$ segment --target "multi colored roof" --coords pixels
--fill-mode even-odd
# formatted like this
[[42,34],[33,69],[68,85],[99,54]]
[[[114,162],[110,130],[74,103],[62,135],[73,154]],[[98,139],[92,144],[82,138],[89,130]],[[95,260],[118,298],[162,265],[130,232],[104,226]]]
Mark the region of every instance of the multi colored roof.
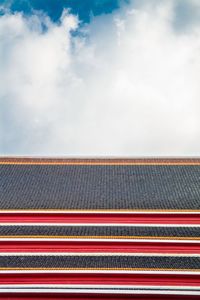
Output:
[[78,159],[0,158],[0,292],[2,296],[22,297],[20,295],[34,298],[36,294],[44,299],[50,295],[56,299],[95,299],[101,296],[105,299],[111,299],[115,296],[121,299],[166,299],[198,299],[200,295],[200,159]]

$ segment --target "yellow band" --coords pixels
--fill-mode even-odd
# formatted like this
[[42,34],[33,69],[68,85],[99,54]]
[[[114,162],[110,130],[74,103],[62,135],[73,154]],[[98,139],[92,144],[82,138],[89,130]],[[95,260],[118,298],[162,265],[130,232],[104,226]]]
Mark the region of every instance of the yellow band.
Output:
[[42,235],[9,235],[5,236],[0,236],[0,238],[25,238],[23,239],[30,238],[44,238],[44,239],[48,238],[71,239],[150,239],[155,240],[153,239],[160,240],[200,240],[200,237],[166,237],[160,236],[162,237],[148,236],[60,236]]
[[164,269],[158,268],[15,268],[17,267],[9,268],[0,267],[0,270],[37,270],[75,270],[92,270],[90,271],[97,270],[114,270],[135,271],[174,271],[195,272],[200,272],[200,269],[181,269],[163,268]]

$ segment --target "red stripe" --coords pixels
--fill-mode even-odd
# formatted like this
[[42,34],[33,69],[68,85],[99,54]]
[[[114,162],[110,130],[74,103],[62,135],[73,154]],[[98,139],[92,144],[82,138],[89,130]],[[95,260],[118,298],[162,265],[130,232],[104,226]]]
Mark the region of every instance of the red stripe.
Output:
[[169,285],[174,286],[200,286],[200,274],[193,275],[165,274],[129,274],[93,273],[92,274],[88,273],[54,273],[22,273],[14,274],[4,273],[0,273],[0,284],[45,284],[83,284],[116,285],[148,285],[152,286],[156,285],[160,286],[161,285],[165,286]]
[[180,242],[182,243],[158,242],[153,243],[151,242],[118,242],[110,241],[106,242],[88,241],[0,241],[0,252],[50,252],[75,252],[79,253],[83,252],[87,253],[90,252],[94,252],[121,253],[154,253],[189,254],[200,254],[200,243],[188,243]]
[[148,214],[139,213],[115,214],[105,213],[107,214],[97,213],[38,213],[34,213],[0,213],[0,223],[41,223],[67,223],[71,224],[76,223],[110,223],[135,224],[172,224],[200,224],[200,214],[172,214],[160,213],[156,214],[152,213]]

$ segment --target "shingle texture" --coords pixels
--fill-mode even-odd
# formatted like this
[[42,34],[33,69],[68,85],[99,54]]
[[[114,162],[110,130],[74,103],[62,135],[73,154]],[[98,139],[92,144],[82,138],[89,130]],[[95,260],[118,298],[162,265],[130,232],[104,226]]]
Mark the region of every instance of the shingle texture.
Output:
[[200,209],[200,165],[180,165],[176,166],[172,165],[14,165],[0,165],[0,209],[195,209]]
[[[138,270],[145,275],[149,271],[163,271],[162,276],[174,271],[182,275],[187,271],[200,275],[200,260],[199,249],[200,231],[198,219],[200,207],[200,160],[175,160],[176,164],[172,163],[168,160],[119,160],[115,159],[109,160],[54,159],[6,159],[0,159],[0,210],[58,209],[62,212],[66,210],[87,210],[80,213],[68,212],[64,219],[60,218],[60,212],[42,213],[41,222],[45,220],[49,223],[34,223],[34,215],[38,215],[37,211],[25,214],[22,219],[23,212],[0,212],[0,243],[1,249],[7,249],[0,256],[0,270],[13,272],[21,270],[31,280],[31,271],[26,273],[24,269],[34,269],[36,274],[38,269],[52,269],[55,276],[55,285],[57,282],[58,269],[76,270],[77,277],[84,270],[92,269],[94,274],[107,269],[112,270],[109,274],[113,280],[112,275],[116,270],[120,270],[121,278],[120,286],[126,284],[123,280],[124,273]],[[132,215],[142,215],[142,223],[134,224],[128,220],[131,213],[126,214],[126,223],[116,224],[110,216],[114,215],[108,210],[127,210],[151,210],[141,213],[136,212]],[[44,247],[45,243],[51,239],[57,241],[72,239],[70,248],[62,246],[62,252]],[[87,224],[91,211],[104,209],[103,215],[107,215],[108,219],[102,219],[102,224],[95,221],[93,216],[92,223]],[[168,283],[179,289],[190,288],[194,292],[196,287],[199,292],[199,286],[194,285],[188,286],[185,278],[182,285],[175,280]],[[116,246],[112,248],[114,244],[120,243],[122,240],[131,241],[133,253],[129,252],[128,247],[116,252]],[[95,250],[100,245],[99,251],[91,253],[87,246],[89,239],[95,246]],[[157,291],[162,294],[169,291],[169,286],[163,287],[158,283]],[[109,252],[100,251],[105,243],[105,238],[110,248]],[[38,248],[38,241],[42,241],[45,252],[40,252]],[[133,246],[142,241],[146,251]],[[179,214],[185,224],[179,224],[175,217]],[[141,284],[137,290],[145,291],[146,286]],[[194,243],[195,253],[190,248],[190,243]],[[73,219],[73,215],[77,215],[74,222],[64,223]],[[162,214],[157,210],[170,210]],[[1,219],[2,213],[8,217]],[[185,212],[189,217],[184,220]],[[77,218],[83,214],[86,218]],[[56,220],[57,224],[53,223],[49,220]],[[158,248],[152,252],[157,243]],[[174,218],[166,218],[168,214]],[[53,219],[48,218],[51,213]],[[148,214],[148,221],[144,218]],[[75,245],[78,240],[79,246]],[[70,216],[68,221],[66,216]],[[106,220],[110,220],[106,225]],[[119,287],[115,285],[115,290]]]
[[161,257],[151,256],[147,257],[143,256],[50,256],[32,256],[10,256],[0,257],[0,268],[55,268],[72,268],[77,269],[94,268],[103,268],[122,269],[131,268],[135,269],[139,268],[156,269],[182,269],[186,270],[193,269],[200,270],[200,257]]
[[143,226],[135,227],[122,226],[124,227],[112,226],[89,226],[91,227],[83,226],[21,226],[0,226],[0,236],[49,236],[64,236],[62,237],[70,236],[68,237],[75,236],[73,237],[79,236],[83,237],[92,236],[96,237],[100,236],[111,237],[117,236],[122,237],[136,236],[137,237],[170,237],[174,238],[176,237],[180,238],[183,237],[200,238],[200,227],[147,227]]

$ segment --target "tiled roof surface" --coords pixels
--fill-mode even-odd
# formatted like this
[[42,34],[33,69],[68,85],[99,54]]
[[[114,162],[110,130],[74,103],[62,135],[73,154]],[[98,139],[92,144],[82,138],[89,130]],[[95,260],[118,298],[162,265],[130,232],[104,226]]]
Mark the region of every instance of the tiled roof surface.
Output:
[[41,268],[46,269],[72,269],[76,270],[81,269],[113,269],[111,270],[120,269],[122,270],[127,269],[148,269],[150,270],[155,269],[172,270],[170,269],[183,270],[200,270],[200,257],[174,257],[166,256],[160,257],[151,255],[147,257],[145,256],[125,256],[111,256],[103,255],[93,256],[89,255],[83,256],[51,256],[51,254],[47,256],[43,255],[44,256],[12,256],[0,257],[0,269],[13,268],[28,269],[32,268],[37,269]]
[[200,159],[66,159],[0,158],[0,299],[37,299],[46,299],[48,292],[52,299],[114,299],[113,294],[119,299],[177,299],[198,300],[200,296]]
[[179,227],[147,227],[143,225],[137,226],[126,226],[125,224],[122,226],[113,226],[113,224],[105,226],[104,225],[98,226],[93,225],[91,226],[84,226],[70,225],[64,226],[62,225],[58,226],[58,223],[56,226],[50,225],[41,226],[33,225],[32,226],[28,225],[18,226],[17,224],[14,226],[0,225],[0,237],[13,236],[20,236],[29,237],[33,236],[44,237],[60,237],[69,238],[67,237],[92,238],[102,237],[109,238],[107,237],[114,238],[116,237],[121,238],[142,238],[146,237],[155,238],[181,238],[185,239],[189,238],[200,239],[200,228],[198,227]]
[[196,165],[191,165],[182,163],[181,165],[167,164],[156,161],[154,165],[139,165],[133,161],[125,161],[124,164],[104,164],[93,161],[92,165],[83,163],[79,165],[57,164],[41,164],[36,161],[32,161],[33,164],[0,164],[0,209],[130,209],[134,210],[141,209],[179,209],[200,210],[200,164]]

